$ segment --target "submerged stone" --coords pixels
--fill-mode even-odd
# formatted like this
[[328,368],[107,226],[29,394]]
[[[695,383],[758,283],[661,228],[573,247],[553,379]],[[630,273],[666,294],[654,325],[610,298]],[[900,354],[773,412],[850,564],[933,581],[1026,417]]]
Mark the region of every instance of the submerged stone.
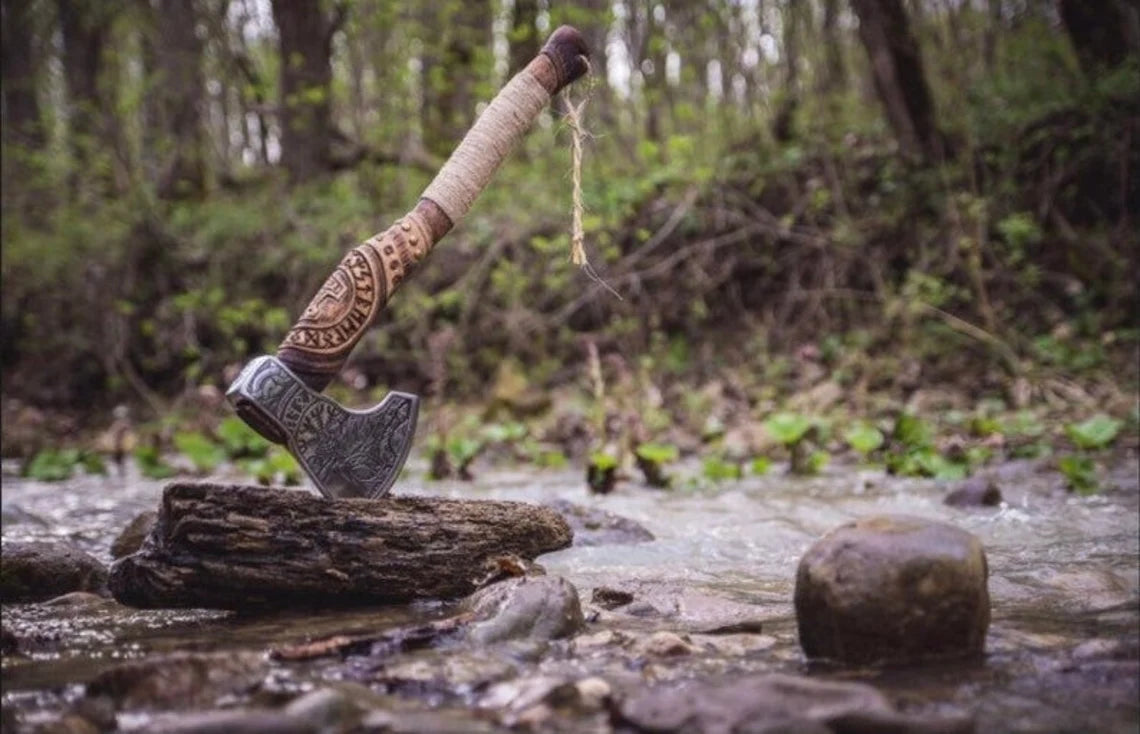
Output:
[[981,655],[990,618],[987,563],[981,541],[970,533],[947,524],[908,516],[875,516],[844,524],[817,541],[800,560],[794,598],[801,646],[808,657],[854,664],[914,662],[920,660]]
[[888,732],[892,734],[966,734],[974,731],[973,720],[963,716],[939,717],[917,717],[898,712],[879,691],[865,683],[826,681],[791,675],[769,674],[719,680],[691,681],[680,684],[671,684],[636,693],[619,703],[617,714],[619,721],[637,731],[664,734],[699,732],[703,734],[820,734]]
[[513,640],[544,641],[571,636],[583,628],[584,620],[577,591],[571,583],[564,578],[552,576],[518,577],[496,583],[475,593],[467,603],[476,618],[481,620],[472,626],[469,635],[473,641],[484,644]]
[[1003,497],[997,484],[992,480],[981,477],[973,477],[962,482],[944,498],[944,504],[957,507],[975,507],[979,506],[994,507],[1001,504]]
[[554,500],[546,505],[556,511],[566,520],[573,532],[573,546],[588,546],[633,544],[651,541],[656,538],[651,532],[635,521],[601,509],[576,504],[563,500]]
[[136,552],[153,529],[157,523],[158,512],[149,510],[139,514],[120,532],[111,545],[111,554],[113,559],[118,559]]
[[0,557],[0,601],[7,603],[32,602],[42,601],[75,591],[91,591],[106,593],[107,571],[103,564],[91,555],[65,542],[14,542],[4,544]]

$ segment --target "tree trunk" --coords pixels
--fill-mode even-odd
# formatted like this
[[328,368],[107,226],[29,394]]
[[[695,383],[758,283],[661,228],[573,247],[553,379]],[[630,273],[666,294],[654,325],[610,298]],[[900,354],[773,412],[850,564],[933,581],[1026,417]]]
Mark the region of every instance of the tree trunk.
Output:
[[99,83],[103,64],[103,52],[110,26],[112,4],[93,4],[79,0],[58,0],[58,14],[63,42],[63,68],[69,104],[68,122],[69,140],[74,157],[75,184],[79,174],[92,171],[92,158],[99,145],[101,121],[105,112]]
[[272,0],[272,9],[279,36],[280,82],[281,162],[294,182],[305,181],[318,176],[330,167],[333,126],[331,111],[331,42],[338,25],[323,11],[321,0]]
[[801,17],[801,13],[809,13],[810,9],[805,2],[785,6],[781,9],[783,49],[782,54],[785,66],[785,77],[783,87],[783,95],[772,124],[773,137],[780,142],[789,142],[794,136],[795,117],[798,110],[800,98],[799,68],[801,49],[801,44],[805,26],[810,23],[810,17]]
[[201,108],[205,95],[202,71],[202,44],[196,34],[198,11],[195,0],[159,0],[156,17],[159,43],[155,50],[160,71],[156,92],[160,102],[160,112],[166,139],[162,142],[168,147],[159,170],[158,193],[162,198],[182,198],[198,196],[204,191],[205,181],[204,147]]
[[423,104],[421,115],[424,143],[430,152],[444,157],[451,152],[475,120],[475,89],[478,81],[488,70],[480,61],[488,57],[492,41],[491,5],[489,0],[462,0],[445,4],[442,18],[438,9],[430,5],[425,7],[424,26],[439,37],[437,42],[426,41],[422,69]]
[[36,72],[32,54],[34,33],[31,0],[4,0],[0,5],[2,17],[2,46],[0,50],[0,82],[2,86],[4,116],[2,130],[4,142],[21,146],[27,150],[38,150],[44,146],[44,133],[36,91]]
[[553,509],[519,502],[461,500],[414,497],[331,500],[302,491],[196,483],[173,483],[164,490],[156,527],[138,552],[115,563],[108,585],[119,602],[140,607],[192,607],[244,609],[254,606],[339,605],[370,603],[404,603],[418,599],[458,598],[495,579],[500,559],[533,557],[569,546],[573,535],[564,519]]
[[859,35],[869,57],[874,85],[896,137],[904,154],[935,161],[943,155],[941,135],[936,126],[932,98],[924,75],[922,58],[901,0],[851,0],[859,21]]
[[1131,53],[1140,53],[1140,9],[1126,0],[1059,0],[1059,8],[1062,21],[1073,45],[1082,68],[1086,74],[1092,75],[1117,66]]
[[842,38],[838,25],[840,11],[839,0],[824,0],[822,25],[821,29],[824,46],[825,64],[825,69],[823,74],[822,89],[826,92],[832,93],[842,89],[846,81],[846,71],[843,58]]
[[512,77],[524,68],[539,53],[540,45],[537,26],[538,4],[537,0],[515,0],[512,27],[509,40],[510,44],[510,62],[508,76]]

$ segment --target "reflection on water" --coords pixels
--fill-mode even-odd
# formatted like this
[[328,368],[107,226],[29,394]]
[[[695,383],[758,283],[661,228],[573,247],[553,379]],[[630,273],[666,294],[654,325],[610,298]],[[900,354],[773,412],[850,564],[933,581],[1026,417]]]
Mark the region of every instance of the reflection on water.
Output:
[[[1052,726],[1118,731],[1135,730],[1137,703],[1119,700],[1120,684],[1101,697],[1089,693],[1088,669],[1068,663],[1072,650],[1091,640],[1124,645],[1123,662],[1112,674],[1137,674],[1135,643],[1140,614],[1140,493],[1134,464],[1114,473],[1115,488],[1098,497],[1080,498],[1062,492],[1056,475],[1027,462],[996,469],[1005,501],[1000,507],[963,510],[941,504],[947,488],[937,482],[893,478],[874,472],[832,466],[824,477],[804,480],[767,476],[700,490],[662,492],[625,484],[608,496],[589,496],[578,472],[487,471],[475,483],[403,481],[396,492],[543,502],[559,498],[604,509],[637,521],[654,533],[657,541],[631,546],[573,547],[539,559],[549,573],[568,576],[588,600],[590,587],[658,585],[700,590],[759,606],[777,643],[770,659],[800,669],[791,601],[797,559],[816,538],[846,520],[873,513],[904,513],[951,522],[980,536],[989,558],[993,619],[984,664],[926,669],[920,674],[866,673],[902,702],[954,704],[978,712],[981,722],[1009,731],[1050,731]],[[125,616],[96,608],[77,613],[46,606],[7,607],[4,624],[35,631],[44,643],[25,660],[5,660],[5,702],[15,704],[34,691],[55,688],[55,695],[70,695],[62,684],[81,682],[117,659],[166,650],[254,649],[336,633],[369,631],[442,614],[448,609],[439,604],[323,614],[285,613],[270,619],[200,611],[141,611]],[[4,540],[66,538],[108,562],[112,538],[136,513],[156,507],[162,484],[130,475],[124,478],[83,477],[64,484],[46,484],[4,476]]]

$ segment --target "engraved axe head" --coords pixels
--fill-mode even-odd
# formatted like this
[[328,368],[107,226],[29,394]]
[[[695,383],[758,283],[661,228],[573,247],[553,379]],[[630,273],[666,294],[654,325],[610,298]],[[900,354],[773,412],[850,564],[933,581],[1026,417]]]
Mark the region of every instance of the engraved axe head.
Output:
[[364,411],[347,409],[310,388],[276,357],[262,356],[250,361],[227,391],[227,397],[239,415],[252,427],[269,440],[286,445],[321,492],[328,497],[381,497],[387,492],[398,475],[412,445],[418,411],[419,397],[409,393],[391,392],[376,406]]

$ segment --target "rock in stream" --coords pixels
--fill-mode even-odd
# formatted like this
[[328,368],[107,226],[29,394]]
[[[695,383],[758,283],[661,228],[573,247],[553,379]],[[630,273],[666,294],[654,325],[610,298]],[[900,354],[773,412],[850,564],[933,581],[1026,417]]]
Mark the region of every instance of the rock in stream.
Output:
[[968,532],[943,523],[906,515],[866,517],[840,526],[815,543],[801,559],[797,575],[794,600],[801,646],[808,657],[853,664],[900,663],[929,659],[981,655],[990,618],[987,562],[980,540]]
[[34,602],[41,601],[76,591],[106,592],[107,570],[101,562],[89,554],[64,542],[13,542],[4,544],[0,557],[0,601],[7,603]]

